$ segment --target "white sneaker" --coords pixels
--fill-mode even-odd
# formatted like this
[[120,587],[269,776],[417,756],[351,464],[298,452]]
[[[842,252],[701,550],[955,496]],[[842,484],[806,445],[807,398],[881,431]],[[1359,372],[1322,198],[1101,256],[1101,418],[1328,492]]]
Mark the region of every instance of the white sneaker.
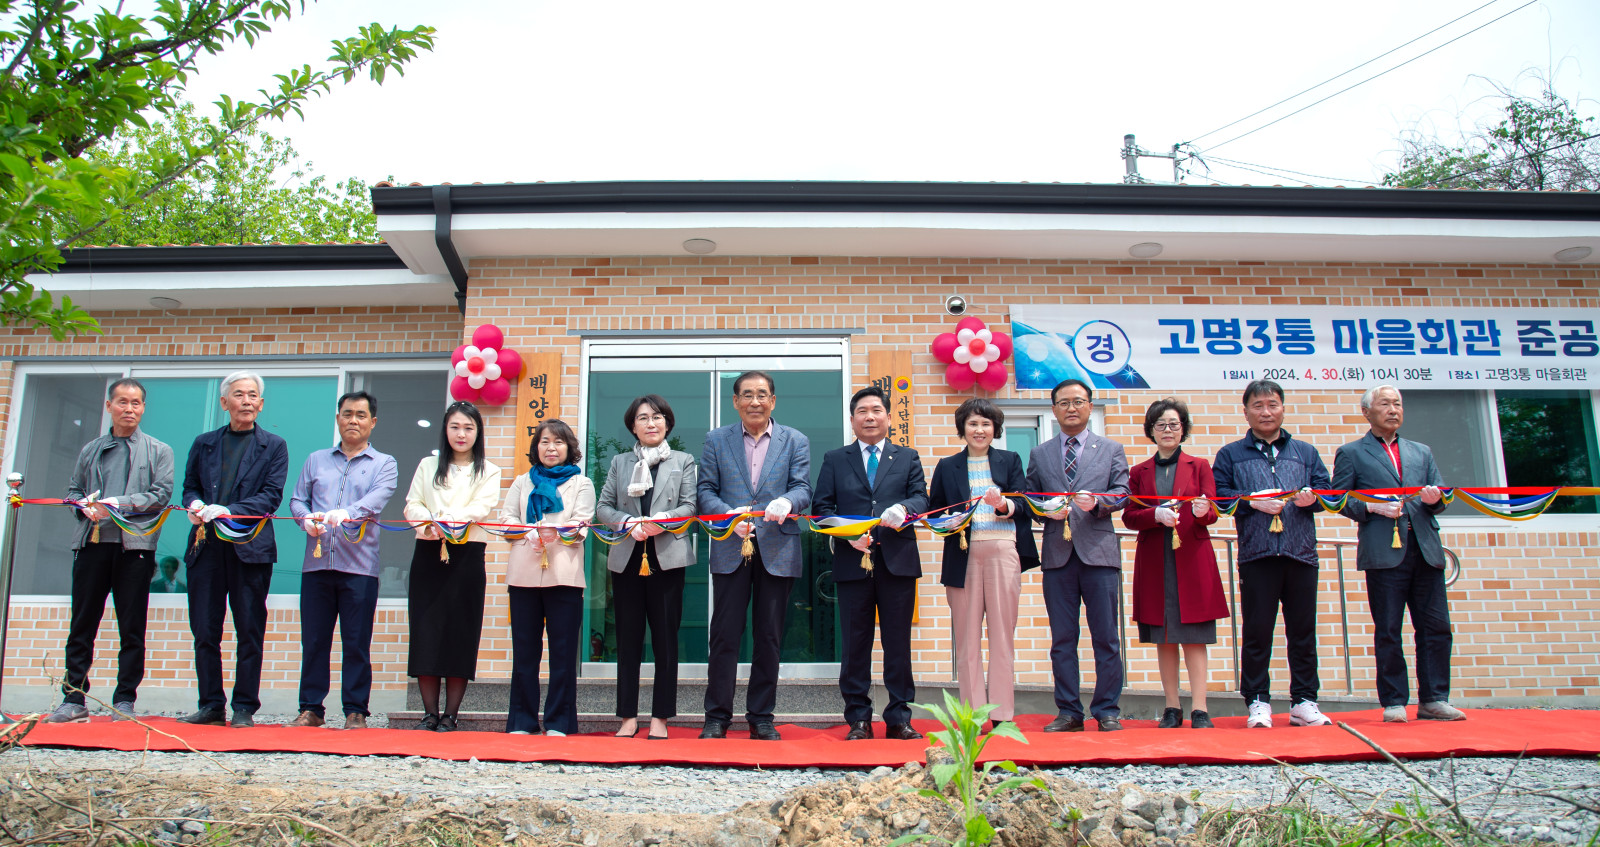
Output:
[[1466,715],[1446,701],[1434,701],[1420,704],[1417,713],[1418,720],[1459,721],[1466,720]]
[[528,735],[531,733],[526,730],[514,730],[507,733],[513,735]]
[[1314,701],[1303,701],[1290,709],[1290,720],[1291,726],[1325,726],[1333,723],[1330,719],[1321,713],[1318,704]]
[[546,730],[544,734],[548,737],[565,737],[566,733],[560,731],[552,730]]
[[1383,721],[1387,722],[1404,723],[1408,722],[1406,706],[1393,706],[1385,707],[1383,711]]
[[1247,721],[1247,728],[1272,728],[1272,713],[1270,705],[1266,702],[1258,700],[1250,703],[1248,707],[1249,711],[1249,717]]

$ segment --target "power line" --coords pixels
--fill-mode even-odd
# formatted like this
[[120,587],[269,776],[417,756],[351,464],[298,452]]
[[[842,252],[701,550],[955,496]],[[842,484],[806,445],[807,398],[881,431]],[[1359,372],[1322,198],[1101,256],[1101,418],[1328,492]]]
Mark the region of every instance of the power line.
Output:
[[[1221,157],[1205,156],[1201,161],[1213,161],[1228,166],[1249,170],[1260,168],[1265,170],[1255,172],[1262,173],[1269,171],[1279,174],[1287,174],[1338,183],[1347,184],[1375,184],[1373,179],[1348,179],[1308,173],[1282,168],[1238,161]],[[1265,175],[1273,175],[1272,172]]]
[[1226,129],[1277,107],[1375,62],[1448,27],[1494,4],[1500,0],[1488,0],[1490,1],[1430,31],[1366,61],[1257,111],[1200,135],[1185,143],[1192,144],[1206,137]]
[[1539,0],[1530,0],[1522,5],[1481,25],[1393,67],[1360,81],[1269,122],[1211,147],[1213,150],[1265,129],[1373,80],[1433,53],[1536,3]]
[[1441,183],[1500,167],[1564,148],[1589,141],[1600,137],[1600,133],[1594,133],[1584,137],[1568,141],[1506,160],[1492,163],[1472,170],[1456,173],[1423,183],[1420,187],[1437,186]]

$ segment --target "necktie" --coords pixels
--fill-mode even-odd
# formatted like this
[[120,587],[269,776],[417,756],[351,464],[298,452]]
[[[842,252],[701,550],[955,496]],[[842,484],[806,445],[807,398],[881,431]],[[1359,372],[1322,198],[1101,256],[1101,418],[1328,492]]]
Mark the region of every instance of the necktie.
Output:
[[1066,483],[1065,488],[1068,492],[1075,490],[1077,469],[1078,449],[1079,445],[1076,438],[1070,438],[1067,443],[1067,450],[1065,460],[1065,477]]
[[879,449],[877,445],[872,445],[867,448],[868,452],[867,465],[867,476],[869,484],[869,490],[875,487],[875,476],[879,466],[878,451]]

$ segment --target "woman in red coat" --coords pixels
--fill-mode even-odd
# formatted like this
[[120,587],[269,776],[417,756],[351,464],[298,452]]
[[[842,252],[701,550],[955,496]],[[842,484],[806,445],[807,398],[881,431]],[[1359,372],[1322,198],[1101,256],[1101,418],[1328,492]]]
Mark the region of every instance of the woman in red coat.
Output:
[[[1154,402],[1145,414],[1144,432],[1157,446],[1157,455],[1130,470],[1129,485],[1132,496],[1122,514],[1125,526],[1138,532],[1133,593],[1133,617],[1138,624],[1140,642],[1155,644],[1166,707],[1158,727],[1175,728],[1183,726],[1178,693],[1178,653],[1181,644],[1191,688],[1191,727],[1212,728],[1206,707],[1208,669],[1206,645],[1216,642],[1216,620],[1230,616],[1208,528],[1219,516],[1212,502],[1216,495],[1211,466],[1205,460],[1183,453],[1181,445],[1191,431],[1190,416],[1185,404],[1171,397]],[[1162,498],[1196,497],[1188,501]]]

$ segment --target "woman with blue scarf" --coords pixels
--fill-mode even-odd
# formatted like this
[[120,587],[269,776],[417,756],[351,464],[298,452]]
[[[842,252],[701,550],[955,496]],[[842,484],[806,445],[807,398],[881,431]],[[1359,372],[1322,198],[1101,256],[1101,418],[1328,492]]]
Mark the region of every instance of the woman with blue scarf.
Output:
[[517,477],[509,488],[502,512],[502,522],[538,527],[511,545],[507,574],[513,653],[513,665],[507,731],[514,734],[539,734],[540,669],[545,639],[550,647],[550,674],[543,715],[543,732],[549,736],[564,736],[578,731],[576,679],[582,629],[584,579],[583,542],[595,513],[596,496],[593,484],[576,465],[583,458],[576,434],[563,420],[549,419],[538,426],[533,435],[529,457],[533,465],[528,474]]

